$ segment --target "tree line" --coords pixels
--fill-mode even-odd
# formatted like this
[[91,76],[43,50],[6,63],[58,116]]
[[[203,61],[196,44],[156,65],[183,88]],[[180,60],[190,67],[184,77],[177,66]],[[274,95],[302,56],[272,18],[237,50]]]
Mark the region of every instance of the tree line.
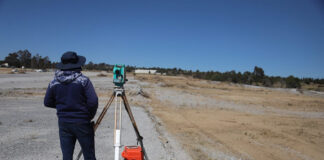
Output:
[[6,56],[4,60],[0,61],[0,64],[7,63],[8,63],[9,66],[14,67],[21,68],[21,67],[37,69],[44,69],[51,68],[55,67],[56,63],[52,63],[49,58],[48,56],[42,57],[41,55],[37,54],[33,56],[32,55],[28,50],[19,50],[19,51],[11,53],[10,53]]
[[153,69],[157,70],[157,72],[161,73],[165,73],[169,75],[175,76],[180,75],[188,76],[200,79],[210,80],[215,81],[228,82],[244,84],[260,86],[272,87],[283,88],[301,88],[302,83],[309,84],[319,84],[324,85],[324,79],[305,78],[301,78],[295,77],[291,75],[287,77],[275,76],[267,76],[264,71],[261,67],[255,66],[252,72],[247,71],[243,72],[237,72],[234,70],[225,72],[211,71],[204,71],[195,70],[197,71],[188,70],[184,70],[180,68],[161,68],[157,67],[149,68],[143,68],[146,69]]
[[[228,82],[261,86],[271,87],[288,88],[300,88],[302,83],[309,84],[324,84],[324,79],[304,78],[300,78],[292,76],[285,77],[275,76],[267,76],[264,71],[261,67],[255,66],[252,72],[247,71],[242,73],[243,72],[230,71],[226,72],[210,71],[203,72],[198,70],[194,71],[190,70],[184,70],[180,68],[171,68],[149,67],[150,68],[141,67],[141,69],[150,69],[157,70],[158,73],[175,76],[179,75],[190,76],[195,78],[216,81]],[[3,61],[0,61],[0,64],[8,62],[9,66],[20,67],[24,66],[25,68],[42,69],[55,68],[56,62],[51,62],[48,56],[43,57],[38,54],[33,56],[28,50],[19,50],[19,51],[8,54]],[[103,63],[94,63],[90,61],[82,69],[89,70],[98,70],[112,72],[114,65]],[[126,72],[135,72],[133,71],[139,67],[126,65]]]

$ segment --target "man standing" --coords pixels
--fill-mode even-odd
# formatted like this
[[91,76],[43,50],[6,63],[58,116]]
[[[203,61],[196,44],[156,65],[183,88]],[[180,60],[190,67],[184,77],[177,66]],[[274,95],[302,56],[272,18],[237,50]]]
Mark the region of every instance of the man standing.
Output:
[[95,160],[95,153],[94,134],[93,123],[91,123],[91,119],[93,119],[96,113],[98,106],[98,99],[93,86],[88,77],[84,76],[81,72],[81,66],[85,65],[86,58],[82,56],[78,56],[75,52],[70,51],[63,54],[61,58],[61,62],[55,66],[60,70],[56,70],[54,79],[49,84],[44,100],[44,105],[51,108],[56,108],[58,119],[60,143],[63,156],[63,160],[73,160],[73,153],[76,141],[77,140],[79,141],[83,154],[85,160]]

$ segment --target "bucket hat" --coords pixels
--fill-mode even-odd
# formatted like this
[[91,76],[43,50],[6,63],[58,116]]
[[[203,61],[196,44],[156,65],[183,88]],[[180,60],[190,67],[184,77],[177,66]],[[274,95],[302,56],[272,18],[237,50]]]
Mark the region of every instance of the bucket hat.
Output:
[[72,51],[68,51],[63,54],[61,58],[61,62],[56,65],[56,68],[65,70],[68,69],[74,69],[79,68],[85,64],[86,60],[87,59],[83,56],[77,55],[77,53]]

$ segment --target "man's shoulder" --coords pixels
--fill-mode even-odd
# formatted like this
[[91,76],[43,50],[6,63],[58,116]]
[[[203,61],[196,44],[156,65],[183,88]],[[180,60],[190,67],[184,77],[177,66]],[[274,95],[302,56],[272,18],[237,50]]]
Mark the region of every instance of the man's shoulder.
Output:
[[84,87],[89,83],[90,79],[86,76],[82,74],[76,78],[73,82],[73,83],[77,83],[82,85]]
[[49,84],[49,88],[51,88],[55,86],[56,85],[60,84],[60,82],[54,78]]
[[[79,84],[83,86],[84,88],[90,81],[90,79],[86,76],[82,74],[80,74],[71,82],[69,83],[78,84]],[[57,80],[58,79],[54,77],[54,79],[49,83],[49,87],[52,88],[57,85],[62,84],[62,83]]]

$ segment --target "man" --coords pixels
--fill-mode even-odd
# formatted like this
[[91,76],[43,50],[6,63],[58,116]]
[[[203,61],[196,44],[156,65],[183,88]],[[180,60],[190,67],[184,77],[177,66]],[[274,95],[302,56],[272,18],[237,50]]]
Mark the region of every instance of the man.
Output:
[[88,77],[84,76],[81,72],[81,66],[85,65],[86,58],[82,56],[78,56],[75,52],[70,51],[63,54],[61,58],[61,62],[56,67],[60,70],[56,70],[54,79],[49,84],[44,100],[44,105],[51,108],[56,108],[58,119],[60,143],[63,156],[63,160],[73,160],[73,153],[76,140],[80,143],[83,154],[85,160],[95,160],[95,151],[94,136],[93,123],[90,122],[95,116],[98,106],[98,99],[93,86]]

